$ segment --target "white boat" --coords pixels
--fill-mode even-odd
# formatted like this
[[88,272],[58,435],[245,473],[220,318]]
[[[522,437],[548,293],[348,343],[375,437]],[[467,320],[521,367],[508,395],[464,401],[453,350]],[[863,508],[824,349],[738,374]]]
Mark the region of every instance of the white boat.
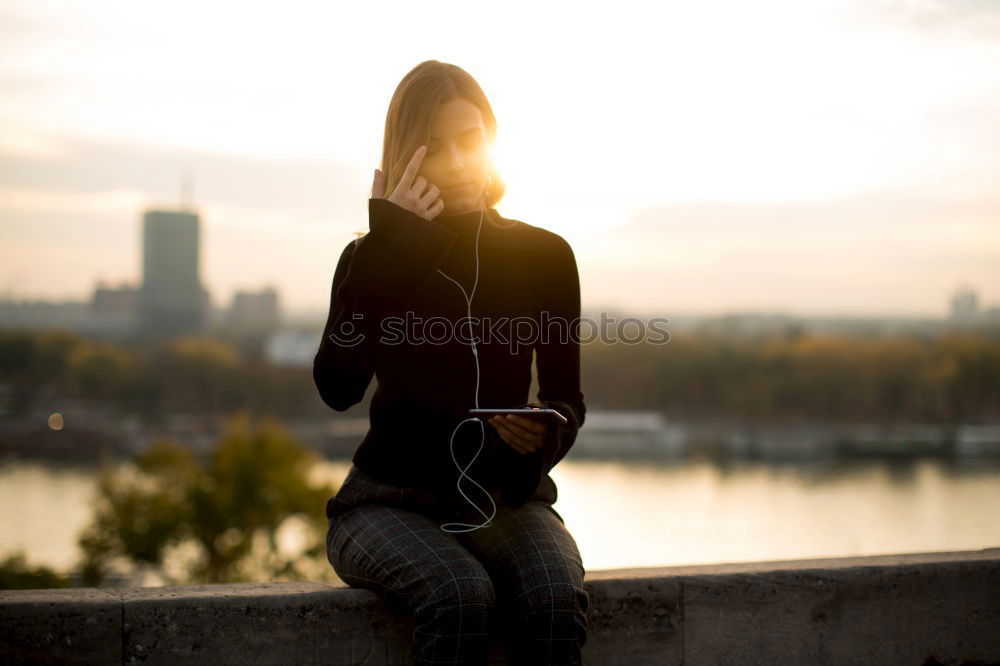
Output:
[[682,437],[670,425],[663,413],[655,410],[629,411],[595,411],[588,411],[573,448],[573,455],[602,457],[679,455],[682,451]]

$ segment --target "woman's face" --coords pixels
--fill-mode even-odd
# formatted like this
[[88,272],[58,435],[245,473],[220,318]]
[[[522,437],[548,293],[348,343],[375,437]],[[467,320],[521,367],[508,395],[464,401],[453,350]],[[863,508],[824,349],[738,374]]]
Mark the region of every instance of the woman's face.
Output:
[[479,210],[483,208],[490,163],[488,139],[481,112],[474,104],[463,98],[458,98],[440,105],[433,118],[427,152],[421,163],[419,172],[427,181],[440,189],[440,196],[444,204],[441,215],[454,215]]

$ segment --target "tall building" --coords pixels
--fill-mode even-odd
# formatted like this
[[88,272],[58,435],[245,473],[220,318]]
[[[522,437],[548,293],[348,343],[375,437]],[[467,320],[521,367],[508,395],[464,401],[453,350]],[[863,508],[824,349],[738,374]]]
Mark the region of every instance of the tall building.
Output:
[[210,304],[207,291],[202,285],[200,273],[200,220],[198,214],[187,210],[147,210],[143,217],[143,278],[140,295],[139,332],[142,337],[163,338],[203,332],[206,328]]

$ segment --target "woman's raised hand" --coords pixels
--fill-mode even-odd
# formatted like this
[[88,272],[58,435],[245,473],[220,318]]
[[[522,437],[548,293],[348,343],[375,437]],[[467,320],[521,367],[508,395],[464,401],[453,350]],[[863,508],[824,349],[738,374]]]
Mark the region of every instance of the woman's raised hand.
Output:
[[[439,197],[439,190],[437,186],[431,184],[422,176],[417,176],[421,162],[426,152],[426,146],[420,146],[415,152],[391,195],[387,199],[403,208],[412,212],[430,221],[444,209],[444,203]],[[375,171],[371,198],[384,198],[385,182],[385,175],[377,168]]]

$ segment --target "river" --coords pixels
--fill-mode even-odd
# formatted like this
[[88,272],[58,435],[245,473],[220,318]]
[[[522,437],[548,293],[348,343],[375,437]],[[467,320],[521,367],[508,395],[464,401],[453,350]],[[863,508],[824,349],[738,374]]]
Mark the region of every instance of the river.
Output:
[[[559,489],[557,508],[578,542],[587,569],[597,569],[976,549],[1000,546],[1000,461],[953,463],[939,458],[920,458],[904,462],[871,460],[848,463],[809,463],[616,462],[566,459],[552,473]],[[80,556],[75,537],[90,519],[97,468],[12,460],[0,466],[0,558],[21,549],[32,565],[46,565],[64,572],[74,567]],[[324,461],[322,473],[338,484],[347,472],[349,461]]]

